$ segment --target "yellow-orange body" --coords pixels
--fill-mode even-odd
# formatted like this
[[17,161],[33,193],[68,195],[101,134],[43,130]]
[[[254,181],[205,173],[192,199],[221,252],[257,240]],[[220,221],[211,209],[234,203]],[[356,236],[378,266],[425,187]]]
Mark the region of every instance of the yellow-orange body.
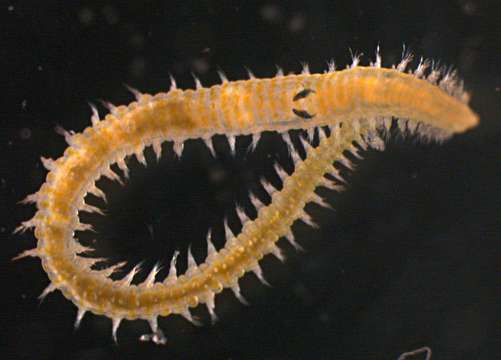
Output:
[[[281,76],[270,79],[254,79],[224,83],[213,87],[182,91],[177,89],[155,95],[141,95],[136,102],[115,108],[101,121],[95,121],[93,126],[69,138],[70,145],[62,157],[50,165],[50,171],[41,189],[29,199],[36,201],[38,210],[34,218],[24,223],[23,227],[34,226],[38,247],[23,254],[40,257],[51,282],[50,290],[58,289],[79,308],[80,319],[85,311],[105,315],[114,320],[115,330],[121,319],[148,319],[157,332],[156,317],[176,313],[187,315],[189,308],[205,302],[212,311],[215,294],[230,286],[238,294],[238,280],[248,271],[259,273],[259,260],[265,255],[276,250],[276,241],[290,233],[292,223],[303,216],[305,204],[317,197],[313,190],[325,182],[324,174],[333,170],[332,162],[343,158],[343,152],[352,149],[353,142],[363,143],[375,131],[380,119],[395,117],[422,123],[450,134],[462,132],[476,125],[479,120],[466,104],[466,97],[459,89],[455,97],[429,81],[394,69],[356,66],[350,69],[322,74],[308,74]],[[99,192],[94,183],[101,175],[110,175],[109,166],[132,154],[141,156],[145,147],[152,145],[157,153],[163,141],[172,141],[179,145],[189,138],[209,139],[213,134],[237,135],[256,134],[266,131],[283,132],[292,129],[305,129],[328,125],[332,130],[331,137],[323,137],[318,147],[308,149],[306,160],[297,164],[294,173],[284,179],[283,188],[272,193],[271,204],[259,208],[257,219],[245,221],[241,234],[228,240],[224,248],[208,256],[204,263],[190,268],[185,275],[167,277],[163,282],[155,282],[155,275],[140,285],[113,281],[106,274],[91,269],[87,260],[76,254],[83,249],[73,237],[74,231],[82,227],[78,217],[79,210],[85,210],[84,196],[89,192]],[[295,95],[306,89],[309,94],[296,100]],[[304,111],[310,118],[299,116],[293,109]]]

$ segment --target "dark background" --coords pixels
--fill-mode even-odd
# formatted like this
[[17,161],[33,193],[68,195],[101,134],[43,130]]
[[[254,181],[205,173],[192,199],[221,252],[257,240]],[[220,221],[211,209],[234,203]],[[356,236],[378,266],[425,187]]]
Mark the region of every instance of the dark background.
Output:
[[[198,1],[115,1],[0,1],[1,129],[1,260],[0,355],[1,359],[107,359],[111,358],[176,359],[396,359],[399,354],[426,345],[434,349],[433,359],[499,359],[499,257],[501,209],[500,132],[501,89],[500,2],[496,1]],[[58,126],[81,132],[90,122],[88,103],[103,99],[120,105],[133,99],[122,84],[129,84],[151,94],[168,89],[171,72],[181,88],[194,87],[190,72],[197,74],[206,86],[217,83],[217,69],[223,69],[231,80],[244,78],[246,65],[259,77],[273,76],[276,63],[288,71],[300,71],[302,62],[308,61],[313,72],[321,72],[332,57],[343,68],[350,60],[350,50],[364,53],[362,63],[367,64],[379,43],[386,67],[399,60],[403,42],[418,56],[431,57],[458,69],[472,95],[471,107],[481,115],[481,126],[442,145],[427,144],[394,136],[385,152],[368,151],[354,173],[345,173],[349,187],[343,194],[326,194],[336,211],[307,207],[321,226],[318,231],[296,224],[297,239],[307,251],[299,254],[281,241],[289,260],[284,264],[267,257],[262,265],[271,287],[264,287],[250,274],[241,282],[243,293],[252,305],[243,307],[227,290],[216,299],[220,321],[212,327],[204,307],[194,310],[206,325],[196,328],[176,315],[159,321],[170,342],[164,348],[138,342],[137,337],[149,329],[144,321],[124,322],[119,331],[119,346],[112,344],[110,320],[87,314],[78,332],[73,331],[75,307],[58,292],[39,305],[37,297],[48,282],[38,260],[9,261],[14,255],[35,245],[33,234],[11,235],[15,225],[33,215],[34,207],[17,205],[18,200],[40,188],[46,173],[40,163],[39,156],[58,158],[66,146],[62,137],[53,130]],[[216,245],[222,246],[222,219],[227,216],[231,227],[238,230],[233,209],[235,202],[246,205],[246,189],[256,189],[259,176],[268,176],[273,160],[287,164],[287,155],[275,136],[267,136],[255,153],[246,157],[243,140],[234,159],[221,139],[216,140],[218,159],[212,159],[200,144],[189,144],[181,161],[175,160],[168,144],[161,162],[144,168],[131,158],[132,177],[125,188],[101,180],[110,200],[106,217],[88,217],[98,230],[95,236],[98,253],[114,260],[129,260],[128,268],[144,259],[143,279],[156,260],[166,264],[175,248],[185,254],[190,243],[199,261],[203,255],[204,238],[208,228],[213,228]],[[85,244],[92,240],[91,234],[79,236]]]

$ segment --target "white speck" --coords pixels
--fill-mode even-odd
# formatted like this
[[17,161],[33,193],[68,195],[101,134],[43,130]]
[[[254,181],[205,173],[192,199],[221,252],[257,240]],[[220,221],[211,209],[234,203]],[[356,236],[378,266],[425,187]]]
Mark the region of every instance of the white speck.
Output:
[[21,102],[21,106],[23,110],[26,110],[27,104],[27,100],[25,99]]
[[9,12],[13,12],[15,8],[13,5],[9,5],[7,8]]
[[40,65],[38,65],[37,68],[38,71],[42,71],[43,69],[44,68]]

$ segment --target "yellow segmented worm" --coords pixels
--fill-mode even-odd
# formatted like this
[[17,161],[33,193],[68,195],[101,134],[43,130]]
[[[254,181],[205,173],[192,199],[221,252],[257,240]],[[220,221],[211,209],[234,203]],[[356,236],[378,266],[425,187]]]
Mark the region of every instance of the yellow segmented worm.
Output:
[[[368,66],[359,66],[357,57],[349,68],[337,72],[332,65],[324,74],[310,74],[307,68],[300,74],[284,76],[280,72],[276,77],[229,82],[223,75],[222,84],[207,88],[201,87],[197,79],[197,89],[181,91],[173,84],[169,92],[155,95],[142,94],[134,90],[137,100],[126,106],[109,106],[110,112],[101,121],[94,108],[91,125],[81,133],[65,133],[69,146],[58,160],[41,159],[49,172],[39,191],[27,197],[24,202],[35,202],[38,210],[33,218],[22,223],[16,231],[34,227],[37,246],[20,254],[17,258],[28,256],[39,257],[50,281],[41,298],[57,288],[78,307],[77,327],[86,311],[104,315],[111,319],[114,340],[121,320],[145,319],[149,322],[153,333],[140,338],[162,344],[167,341],[157,323],[158,316],[180,314],[194,322],[189,309],[203,303],[214,318],[215,296],[225,288],[231,288],[242,302],[238,279],[251,270],[262,280],[259,261],[269,253],[282,257],[277,241],[284,236],[295,245],[290,226],[297,220],[314,224],[304,209],[308,202],[326,203],[314,192],[318,186],[336,188],[336,184],[323,175],[338,174],[333,161],[350,164],[344,153],[357,153],[357,147],[381,147],[384,143],[378,135],[388,127],[392,118],[398,118],[398,124],[422,136],[439,139],[468,130],[478,124],[478,117],[467,105],[468,97],[454,73],[441,71],[422,60],[414,71],[405,71],[411,56],[405,56],[398,65],[390,69],[381,67],[381,58],[377,52],[376,61]],[[301,160],[291,145],[290,149],[296,166],[291,176],[279,167],[275,168],[283,183],[279,190],[266,183],[262,184],[271,197],[271,203],[266,206],[254,197],[250,198],[257,210],[257,216],[253,221],[239,210],[243,226],[239,236],[228,233],[224,247],[217,251],[209,238],[205,262],[198,265],[189,251],[187,273],[177,276],[176,253],[171,261],[169,274],[162,282],[156,279],[158,267],[154,267],[144,282],[137,285],[131,284],[138,267],[116,282],[109,277],[119,265],[99,271],[91,267],[99,260],[78,256],[88,250],[74,238],[74,231],[90,229],[90,225],[79,222],[79,211],[98,212],[98,208],[84,202],[87,192],[104,198],[104,193],[94,184],[102,175],[119,181],[120,176],[109,167],[116,163],[127,177],[128,170],[124,158],[133,154],[143,163],[145,147],[152,146],[157,156],[161,157],[161,144],[166,141],[174,142],[174,149],[180,156],[184,140],[202,138],[211,149],[210,138],[216,134],[226,134],[233,149],[237,135],[259,136],[263,131],[275,131],[284,134],[284,140],[290,144],[287,131],[294,129],[315,130],[320,127],[328,131],[320,133],[320,144],[315,148],[305,141],[306,159]]]

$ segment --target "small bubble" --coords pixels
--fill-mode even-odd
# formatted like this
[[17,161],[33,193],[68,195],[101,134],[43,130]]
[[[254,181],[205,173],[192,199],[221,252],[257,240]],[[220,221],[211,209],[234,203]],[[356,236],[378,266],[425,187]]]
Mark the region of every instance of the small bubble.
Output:
[[201,58],[197,58],[192,61],[192,66],[196,73],[201,74],[203,74],[207,73],[210,67],[209,62],[205,59]]
[[319,318],[320,322],[324,324],[328,324],[330,321],[330,317],[328,313],[326,312],[322,312],[319,314]]
[[130,73],[135,77],[141,77],[144,75],[146,67],[146,63],[145,59],[141,57],[136,57],[138,58],[133,59],[130,65]]
[[216,166],[208,170],[210,171],[209,172],[208,174],[210,182],[215,184],[219,184],[223,182],[227,176],[227,173],[222,167]]
[[94,19],[94,12],[90,9],[86,7],[84,7],[79,11],[78,16],[79,19],[82,24],[87,25],[91,24]]
[[465,15],[472,16],[477,12],[477,6],[474,2],[465,0],[463,0],[460,5],[461,5],[462,10]]
[[108,5],[104,7],[103,6],[102,13],[109,25],[110,24],[115,24],[119,22],[119,16],[117,10],[113,7],[109,5]]
[[288,27],[290,32],[296,33],[302,31],[304,28],[306,23],[306,19],[304,15],[302,14],[296,14],[290,19]]
[[296,296],[304,303],[307,304],[312,302],[312,295],[310,291],[301,283],[296,283],[293,287],[293,291]]
[[32,133],[30,129],[28,128],[22,128],[19,133],[19,135],[22,140],[26,140],[30,138],[31,138]]
[[261,9],[261,17],[267,22],[276,24],[282,21],[283,17],[282,9],[277,5],[275,4],[266,4],[268,5],[264,5]]
[[144,37],[140,34],[135,34],[130,37],[130,43],[132,47],[137,48],[141,48],[144,44]]

